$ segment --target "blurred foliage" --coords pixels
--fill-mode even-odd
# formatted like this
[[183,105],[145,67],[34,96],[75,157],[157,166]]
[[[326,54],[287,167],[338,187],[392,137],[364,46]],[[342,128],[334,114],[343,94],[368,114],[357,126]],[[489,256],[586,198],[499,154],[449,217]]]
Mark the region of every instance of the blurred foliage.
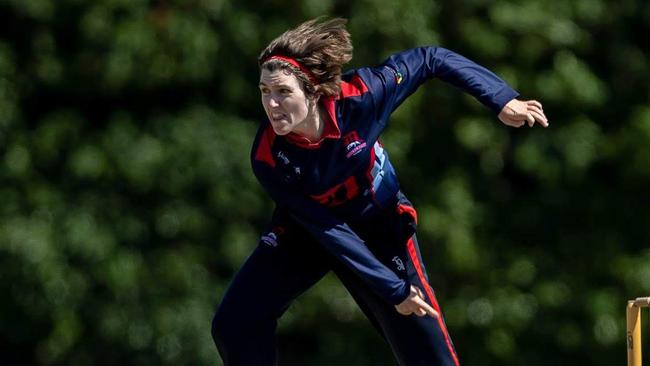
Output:
[[[0,356],[4,365],[209,365],[220,362],[210,336],[210,319],[229,281],[254,246],[273,206],[252,177],[248,157],[253,134],[264,114],[258,100],[256,55],[274,36],[306,19],[324,14],[348,17],[356,54],[350,66],[376,65],[393,52],[425,44],[443,45],[497,71],[526,97],[542,101],[552,126],[548,129],[508,129],[475,100],[436,80],[421,88],[396,113],[383,139],[401,176],[404,189],[419,210],[422,252],[462,362],[469,365],[617,364],[625,358],[624,304],[627,299],[650,293],[650,242],[647,188],[650,184],[650,3],[638,0],[615,2],[596,0],[333,1],[267,2],[212,0],[160,1],[0,0],[0,290],[6,299],[0,306]],[[279,325],[280,362],[284,365],[393,365],[391,353],[335,278],[330,275],[291,306]]]

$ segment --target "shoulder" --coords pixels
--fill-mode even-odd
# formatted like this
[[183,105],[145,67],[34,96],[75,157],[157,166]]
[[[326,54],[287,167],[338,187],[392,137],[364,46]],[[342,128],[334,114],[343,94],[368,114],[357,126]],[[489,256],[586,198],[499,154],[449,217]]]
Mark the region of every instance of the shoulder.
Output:
[[346,97],[363,95],[368,97],[368,100],[381,100],[384,96],[391,91],[401,82],[402,74],[394,67],[385,63],[372,67],[363,67],[347,71],[342,77],[341,90],[341,95]]
[[339,95],[339,99],[343,99],[352,97],[361,96],[369,91],[367,85],[367,81],[363,79],[360,73],[361,69],[352,69],[344,73],[341,77],[341,85],[340,83],[341,90]]
[[371,93],[382,93],[395,87],[401,84],[411,71],[417,69],[416,64],[422,64],[426,60],[440,48],[431,46],[423,46],[404,50],[397,52],[391,54],[376,66],[364,67],[350,70],[343,75],[342,79],[353,85],[363,83],[365,89]]
[[348,70],[341,76],[341,91],[338,99],[344,101],[349,100],[354,101],[362,99],[357,97],[367,97],[383,93],[387,87],[392,87],[395,83],[398,77],[398,73],[391,67],[383,64],[375,67],[365,67]]

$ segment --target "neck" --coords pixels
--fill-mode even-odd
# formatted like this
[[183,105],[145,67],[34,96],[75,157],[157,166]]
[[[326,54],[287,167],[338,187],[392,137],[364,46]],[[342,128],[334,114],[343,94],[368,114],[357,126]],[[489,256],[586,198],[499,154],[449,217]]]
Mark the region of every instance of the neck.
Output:
[[303,123],[294,130],[295,133],[306,138],[311,142],[316,142],[321,141],[327,116],[324,107],[321,106],[320,103],[316,103],[316,105],[312,111]]

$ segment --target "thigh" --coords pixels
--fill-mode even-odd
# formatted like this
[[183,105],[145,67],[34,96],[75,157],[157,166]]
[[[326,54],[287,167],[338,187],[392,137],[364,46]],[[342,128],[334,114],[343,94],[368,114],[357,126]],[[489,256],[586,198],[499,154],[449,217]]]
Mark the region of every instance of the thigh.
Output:
[[310,236],[294,223],[284,221],[281,225],[272,225],[262,236],[258,245],[232,280],[221,302],[220,310],[232,314],[239,314],[253,322],[265,318],[278,319],[293,300],[321,279],[330,269],[329,258],[322,253],[320,248]]

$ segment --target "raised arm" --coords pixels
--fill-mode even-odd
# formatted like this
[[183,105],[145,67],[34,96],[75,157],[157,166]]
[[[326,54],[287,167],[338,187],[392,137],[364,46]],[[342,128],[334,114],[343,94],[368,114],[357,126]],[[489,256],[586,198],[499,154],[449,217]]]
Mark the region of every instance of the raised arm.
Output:
[[375,103],[375,107],[384,120],[410,95],[422,84],[429,79],[437,78],[453,85],[472,95],[483,104],[495,112],[505,124],[516,127],[523,125],[522,121],[527,121],[531,124],[537,121],[546,126],[547,122],[540,104],[535,101],[519,101],[515,99],[519,94],[502,79],[489,70],[454,52],[440,47],[420,47],[401,52],[391,56],[379,66],[374,68],[367,68],[356,70],[366,83]]

